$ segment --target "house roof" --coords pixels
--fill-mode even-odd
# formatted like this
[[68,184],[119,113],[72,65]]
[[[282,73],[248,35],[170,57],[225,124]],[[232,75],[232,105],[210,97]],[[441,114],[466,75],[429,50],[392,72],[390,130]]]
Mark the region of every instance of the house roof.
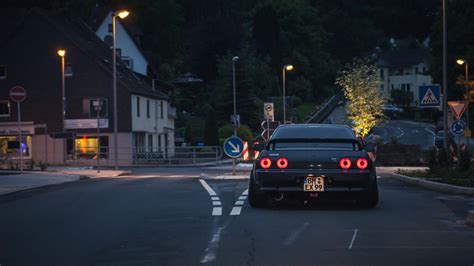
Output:
[[[77,47],[89,56],[100,66],[112,76],[112,53],[110,48],[97,37],[95,33],[86,23],[81,20],[73,18],[66,18],[56,14],[37,8],[30,9],[10,9],[0,11],[1,15],[7,15],[1,20],[10,20],[7,25],[1,27],[7,26],[6,31],[8,36],[12,36],[21,29],[21,25],[31,16],[39,16],[49,23],[55,31],[61,34]],[[129,90],[130,92],[155,98],[168,99],[166,94],[157,90],[152,90],[151,86],[140,77],[134,73],[119,59],[117,62],[117,83],[119,83]],[[4,42],[0,42],[0,48],[7,40]]]
[[430,56],[429,51],[425,48],[410,48],[406,49],[397,49],[389,51],[383,54],[378,58],[377,65],[380,67],[396,68],[401,67],[406,67],[418,64],[425,61],[429,60]]

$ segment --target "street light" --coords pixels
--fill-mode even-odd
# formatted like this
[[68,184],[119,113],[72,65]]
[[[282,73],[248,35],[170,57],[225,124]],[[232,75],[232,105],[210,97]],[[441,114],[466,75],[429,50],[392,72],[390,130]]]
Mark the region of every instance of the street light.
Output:
[[[456,62],[460,65],[465,65],[465,95],[467,101],[469,99],[469,95],[468,78],[468,63],[466,60],[462,59],[458,59]],[[468,104],[468,108],[466,111],[467,129],[470,130],[469,123],[469,106]],[[469,142],[470,136],[468,136],[467,139],[467,148],[469,148]]]
[[291,71],[294,69],[293,65],[289,64],[284,66],[283,67],[282,71],[283,89],[283,124],[286,124],[286,95],[285,97],[286,89],[286,83],[285,79],[286,73],[287,71]]
[[444,135],[444,147],[447,152],[449,148],[448,141],[448,126],[447,107],[448,109],[447,102],[448,95],[447,90],[447,37],[446,14],[446,0],[442,0],[442,25],[443,47],[443,88],[443,118],[444,116],[443,126],[445,134]]
[[[237,129],[238,125],[236,107],[236,87],[235,68],[235,64],[239,59],[239,57],[238,56],[234,56],[232,59],[233,79],[233,122],[234,132],[234,136],[237,136]],[[236,160],[237,159],[233,158],[233,175],[237,174],[236,173],[235,170]]]
[[[64,49],[60,49],[56,52],[61,58],[61,72],[62,92],[62,122],[63,128],[62,126],[62,131],[65,132],[65,122],[66,106],[65,108],[66,103],[65,92],[65,60],[66,50]],[[64,138],[63,143],[63,163],[66,163],[66,158],[67,154],[66,149],[66,141]]]
[[125,10],[121,10],[113,13],[112,18],[113,43],[113,96],[114,130],[114,166],[115,170],[118,170],[118,126],[117,97],[116,74],[116,17],[123,19],[129,15],[129,11]]

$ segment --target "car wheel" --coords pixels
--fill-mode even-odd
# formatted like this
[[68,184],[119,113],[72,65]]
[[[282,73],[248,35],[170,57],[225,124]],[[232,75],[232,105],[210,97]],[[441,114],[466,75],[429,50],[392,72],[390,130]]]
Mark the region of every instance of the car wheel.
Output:
[[249,180],[249,184],[248,197],[249,205],[254,208],[261,208],[265,207],[266,203],[266,198],[264,194],[257,191],[256,185],[254,180],[252,176],[251,176]]
[[379,199],[377,181],[376,183],[376,179],[373,183],[371,190],[364,195],[362,197],[358,202],[361,207],[366,208],[374,208],[377,206]]

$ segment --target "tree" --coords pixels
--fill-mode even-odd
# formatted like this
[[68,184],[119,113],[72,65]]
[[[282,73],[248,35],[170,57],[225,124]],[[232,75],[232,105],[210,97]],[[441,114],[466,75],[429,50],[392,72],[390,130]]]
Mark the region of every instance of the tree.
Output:
[[339,76],[336,80],[336,84],[342,87],[345,96],[348,101],[347,108],[348,117],[351,121],[355,132],[364,138],[370,131],[374,127],[381,122],[382,116],[382,108],[384,101],[378,90],[378,83],[377,70],[376,66],[367,60],[356,59],[351,63],[346,65],[346,68],[340,72]]
[[410,92],[399,89],[394,89],[392,90],[391,91],[391,98],[394,104],[402,106],[409,106],[413,99],[413,94],[410,90]]

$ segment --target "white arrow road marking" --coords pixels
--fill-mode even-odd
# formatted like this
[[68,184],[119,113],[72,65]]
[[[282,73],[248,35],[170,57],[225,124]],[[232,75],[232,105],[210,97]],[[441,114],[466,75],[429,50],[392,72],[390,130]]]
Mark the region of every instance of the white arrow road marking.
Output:
[[240,153],[240,149],[239,145],[235,145],[231,142],[229,140],[229,144],[232,148],[232,152],[236,153]]
[[[217,195],[215,191],[209,186],[205,180],[201,179],[199,179],[199,180],[202,185],[206,190],[211,197],[213,207],[212,212],[212,216],[221,216],[222,214],[222,204],[219,197]],[[220,207],[215,207],[218,206]]]

